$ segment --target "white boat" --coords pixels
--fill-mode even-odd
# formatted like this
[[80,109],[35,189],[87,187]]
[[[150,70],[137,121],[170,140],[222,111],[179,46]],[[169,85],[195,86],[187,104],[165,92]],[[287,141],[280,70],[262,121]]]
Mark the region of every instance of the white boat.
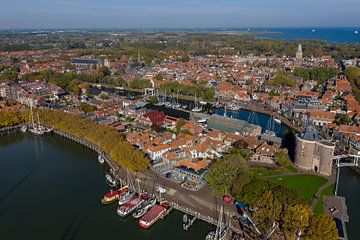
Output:
[[129,191],[127,192],[119,198],[118,204],[121,205],[125,204],[126,203],[131,200],[134,196],[135,195],[135,191]]
[[140,207],[140,209],[133,213],[132,216],[137,219],[140,218],[148,212],[156,203],[156,199],[155,198],[153,199],[149,199],[144,202],[143,207]]
[[119,185],[120,183],[117,179],[110,174],[106,174],[105,176],[106,182],[110,187],[115,187]]
[[27,127],[24,125],[23,125],[20,130],[22,131],[20,132],[26,132],[27,131]]
[[98,162],[102,164],[106,161],[105,160],[101,154],[99,154],[98,157]]
[[280,119],[274,118],[275,123],[280,124],[281,124],[281,120]]
[[39,115],[37,115],[38,117],[38,124],[35,124],[34,117],[33,118],[32,103],[30,106],[31,122],[29,129],[28,129],[32,134],[37,136],[42,135],[45,133],[44,129],[45,128],[41,126],[40,123],[39,119]]
[[359,34],[359,32],[357,30],[353,33],[358,34]]
[[141,198],[141,196],[139,197],[135,195],[127,202],[127,203],[122,205],[117,208],[117,214],[122,217],[124,217],[128,215],[133,211],[139,207],[144,201],[145,200]]
[[202,108],[198,107],[196,107],[192,109],[192,112],[201,112],[202,110]]

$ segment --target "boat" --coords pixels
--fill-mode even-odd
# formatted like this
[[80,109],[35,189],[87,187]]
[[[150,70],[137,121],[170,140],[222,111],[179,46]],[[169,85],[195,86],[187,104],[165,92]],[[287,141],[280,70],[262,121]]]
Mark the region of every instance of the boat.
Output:
[[140,218],[148,212],[156,203],[156,199],[154,198],[152,199],[148,199],[143,202],[142,206],[140,206],[138,210],[131,215],[136,219]]
[[106,161],[105,160],[104,157],[100,154],[98,156],[98,162],[102,164]]
[[128,191],[120,197],[119,198],[118,204],[121,205],[122,205],[128,202],[134,197],[135,193],[135,191],[130,190]]
[[357,31],[354,31],[355,34],[359,34],[359,31],[355,30]]
[[27,130],[27,129],[26,125],[23,125],[20,130],[22,131],[20,132],[26,132]]
[[128,190],[125,194],[120,197],[119,198],[118,205],[122,205],[130,201],[136,193],[132,179],[129,171],[127,170],[126,169],[127,175]]
[[277,118],[274,118],[275,123],[280,124],[281,124],[281,120]]
[[220,212],[217,226],[216,231],[210,231],[205,238],[205,240],[224,240],[226,237],[228,230],[228,229],[227,225],[223,223],[223,207],[222,205]]
[[145,229],[147,229],[151,227],[154,223],[156,223],[165,212],[166,210],[165,208],[159,205],[154,205],[145,215],[140,218],[139,222],[139,226]]
[[128,188],[129,187],[126,186],[122,187],[117,190],[110,190],[110,192],[106,193],[103,198],[102,200],[102,204],[110,204],[116,201],[117,200],[126,193],[128,192]]
[[45,132],[43,127],[41,127],[39,119],[39,114],[38,117],[38,124],[35,123],[32,109],[32,105],[31,103],[30,108],[31,122],[30,126],[28,130],[34,135],[39,136],[39,135],[43,135]]
[[128,202],[122,205],[117,208],[117,214],[122,217],[124,217],[128,215],[140,206],[144,201],[143,197],[141,196],[134,195]]
[[109,187],[115,187],[119,185],[121,183],[115,178],[117,177],[115,177],[110,174],[106,174],[105,176],[106,182],[107,183]]

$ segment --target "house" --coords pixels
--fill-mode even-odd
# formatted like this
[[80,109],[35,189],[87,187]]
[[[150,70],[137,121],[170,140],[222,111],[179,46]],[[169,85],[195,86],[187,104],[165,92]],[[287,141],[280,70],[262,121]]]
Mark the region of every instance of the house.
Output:
[[314,112],[310,112],[309,115],[311,118],[313,124],[317,126],[322,126],[326,125],[335,121],[335,115],[337,115],[333,112],[321,111],[312,111]]
[[147,126],[151,126],[156,127],[161,126],[164,122],[166,116],[165,116],[164,112],[158,111],[153,111],[146,113],[141,117],[138,120],[138,121]]
[[273,145],[269,145],[268,143],[264,142],[258,146],[255,150],[255,152],[251,158],[250,157],[250,161],[260,163],[270,164],[274,164],[274,156],[278,149],[277,147]]

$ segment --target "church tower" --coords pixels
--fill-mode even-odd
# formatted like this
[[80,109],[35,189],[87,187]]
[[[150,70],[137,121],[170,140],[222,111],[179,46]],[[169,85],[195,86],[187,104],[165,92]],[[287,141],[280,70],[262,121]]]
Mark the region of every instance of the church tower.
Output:
[[296,59],[301,60],[303,57],[302,45],[300,44],[299,43],[298,48],[296,54]]

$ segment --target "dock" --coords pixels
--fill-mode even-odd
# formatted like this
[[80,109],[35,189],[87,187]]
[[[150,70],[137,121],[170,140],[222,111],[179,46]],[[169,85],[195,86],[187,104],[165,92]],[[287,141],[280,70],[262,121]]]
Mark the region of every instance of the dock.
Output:
[[[347,232],[346,227],[346,222],[349,222],[349,216],[347,212],[347,208],[346,204],[345,199],[344,197],[334,196],[335,197],[324,196],[324,214],[331,216],[338,222],[341,223],[341,226],[343,234],[339,237],[342,239],[348,240]],[[330,210],[333,209],[333,211]]]

